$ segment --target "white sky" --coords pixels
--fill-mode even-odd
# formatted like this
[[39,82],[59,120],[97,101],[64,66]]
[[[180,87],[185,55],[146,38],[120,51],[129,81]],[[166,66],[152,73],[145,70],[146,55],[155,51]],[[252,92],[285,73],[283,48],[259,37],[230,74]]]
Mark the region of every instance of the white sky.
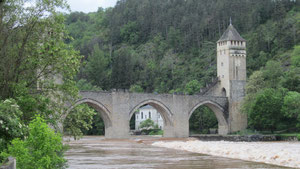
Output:
[[118,0],[67,0],[67,1],[71,8],[72,12],[77,11],[88,13],[89,12],[94,12],[98,10],[98,7],[106,8],[110,7],[114,7],[117,1]]

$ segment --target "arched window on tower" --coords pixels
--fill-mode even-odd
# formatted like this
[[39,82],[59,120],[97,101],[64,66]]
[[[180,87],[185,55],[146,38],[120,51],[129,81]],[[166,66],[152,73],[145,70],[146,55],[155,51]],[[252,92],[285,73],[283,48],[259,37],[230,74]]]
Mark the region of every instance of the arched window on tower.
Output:
[[222,90],[222,96],[225,97],[226,97],[226,89],[224,87]]

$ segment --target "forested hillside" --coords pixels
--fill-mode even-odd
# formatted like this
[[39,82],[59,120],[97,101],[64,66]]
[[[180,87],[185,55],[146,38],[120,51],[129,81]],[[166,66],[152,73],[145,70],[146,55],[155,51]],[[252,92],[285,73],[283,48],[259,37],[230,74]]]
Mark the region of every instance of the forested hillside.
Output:
[[165,93],[180,92],[193,93],[216,76],[216,43],[229,24],[230,16],[233,24],[239,32],[247,41],[247,57],[248,75],[264,66],[268,60],[279,60],[284,67],[290,64],[289,58],[294,46],[300,43],[300,14],[299,1],[287,0],[282,1],[272,0],[224,0],[220,1],[204,0],[199,1],[193,0],[171,0],[161,1],[139,0],[120,0],[114,8],[104,10],[100,8],[97,12],[87,14],[76,12],[67,15],[66,22],[67,29],[73,39],[69,41],[84,57],[82,66],[77,78],[82,89],[91,89],[93,85],[104,90],[115,88],[121,88],[139,91]]

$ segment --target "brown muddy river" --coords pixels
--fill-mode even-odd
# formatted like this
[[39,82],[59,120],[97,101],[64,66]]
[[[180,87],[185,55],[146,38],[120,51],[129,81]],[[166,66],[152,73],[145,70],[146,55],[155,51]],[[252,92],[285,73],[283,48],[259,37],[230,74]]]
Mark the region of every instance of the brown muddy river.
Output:
[[104,137],[88,136],[76,141],[65,142],[70,145],[70,148],[65,155],[68,160],[69,168],[74,169],[129,169],[133,168],[138,169],[148,168],[175,169],[245,169],[263,169],[286,168],[272,165],[251,162],[226,158],[219,157],[176,150],[151,146],[150,143],[156,140],[160,140],[162,138],[146,137],[133,137],[129,139],[120,140],[110,139],[105,139]]

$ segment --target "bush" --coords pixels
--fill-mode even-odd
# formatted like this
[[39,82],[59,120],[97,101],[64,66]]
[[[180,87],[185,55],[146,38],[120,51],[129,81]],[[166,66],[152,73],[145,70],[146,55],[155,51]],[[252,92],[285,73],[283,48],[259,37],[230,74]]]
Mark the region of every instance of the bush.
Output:
[[17,162],[17,168],[32,169],[43,169],[41,168],[50,169],[57,169],[66,167],[66,161],[63,157],[63,155],[65,148],[62,143],[62,137],[58,134],[53,131],[44,121],[41,117],[36,117],[29,125],[29,136],[25,140],[21,140],[18,138],[13,140],[11,145],[8,146],[8,150],[5,152],[1,152],[0,156],[5,159],[11,156],[16,158]]
[[300,141],[300,134],[298,134],[297,137],[298,141]]
[[146,120],[141,122],[139,126],[139,128],[143,129],[141,130],[145,129],[148,130],[146,129],[151,129],[152,127],[152,130],[155,126],[154,123],[155,122],[150,119],[148,119]]
[[0,152],[4,151],[4,149],[6,149],[8,144],[15,138],[24,138],[24,134],[26,136],[27,128],[21,120],[21,118],[23,114],[20,110],[15,100],[11,99],[8,99],[4,101],[0,101],[0,137],[1,135],[0,142]]
[[150,135],[163,135],[163,130],[157,130],[153,129],[155,130],[151,130],[149,134]]

